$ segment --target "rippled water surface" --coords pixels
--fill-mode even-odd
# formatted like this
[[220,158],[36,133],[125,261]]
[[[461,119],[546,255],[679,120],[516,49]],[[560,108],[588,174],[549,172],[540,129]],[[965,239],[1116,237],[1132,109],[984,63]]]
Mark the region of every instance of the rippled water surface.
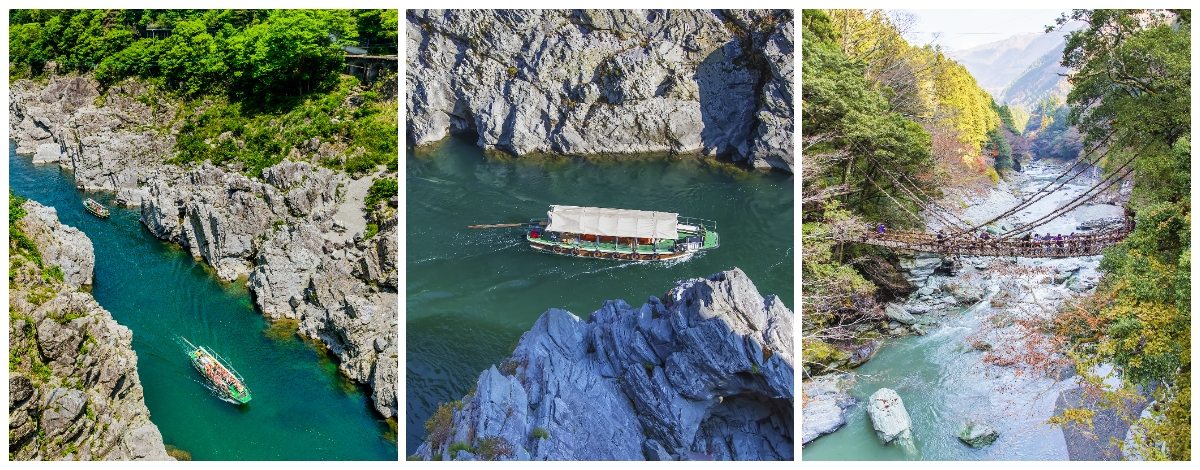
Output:
[[[623,299],[635,306],[670,289],[675,280],[706,276],[737,266],[747,273],[763,295],[777,294],[789,308],[794,308],[794,275],[793,178],[790,174],[757,172],[708,159],[649,156],[622,160],[555,157],[518,159],[487,155],[474,145],[473,137],[453,136],[429,149],[408,150],[406,163],[407,233],[406,366],[407,452],[413,454],[425,432],[423,426],[438,404],[461,398],[474,384],[480,371],[503,360],[542,312],[556,306],[585,318],[607,299]],[[538,252],[524,244],[520,229],[467,229],[467,225],[523,221],[545,217],[550,204],[593,206],[665,211],[717,221],[722,247],[684,261],[642,262],[584,259]]]
[[[855,370],[857,381],[849,393],[860,402],[846,412],[847,425],[835,432],[818,438],[802,449],[802,459],[808,460],[1067,460],[1066,443],[1061,430],[1043,423],[1053,412],[1055,399],[1066,384],[1048,379],[1013,376],[1011,372],[979,362],[980,352],[971,350],[966,339],[986,319],[975,308],[952,316],[946,325],[925,336],[904,337],[886,345],[874,358]],[[902,399],[911,419],[916,454],[906,454],[899,445],[884,444],[877,436],[866,411],[867,397],[884,387],[895,390]],[[994,425],[1001,437],[992,445],[982,449],[971,449],[956,438],[961,425],[970,419]]]
[[[139,211],[113,206],[111,193],[85,193],[74,188],[72,175],[55,165],[32,165],[29,157],[17,157],[10,141],[10,183],[15,193],[55,208],[62,223],[79,228],[93,241],[96,257],[94,297],[120,323],[133,331],[133,347],[138,357],[138,370],[145,392],[145,402],[166,443],[189,452],[195,460],[326,460],[330,459],[395,460],[398,452],[395,431],[372,409],[367,393],[338,374],[335,362],[311,344],[297,339],[293,326],[279,325],[274,330],[255,310],[243,283],[220,283],[212,271],[178,247],[154,238],[138,221]],[[247,406],[235,406],[217,399],[205,388],[188,361],[181,337],[212,349],[229,360],[244,377],[254,399]],[[85,212],[81,202],[89,196],[110,207],[112,217],[104,221]]]

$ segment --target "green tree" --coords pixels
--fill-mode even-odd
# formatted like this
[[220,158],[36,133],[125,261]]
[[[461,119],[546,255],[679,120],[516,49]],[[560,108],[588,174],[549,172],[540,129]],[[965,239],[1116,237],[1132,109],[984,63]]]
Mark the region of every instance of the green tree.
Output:
[[1071,123],[1077,125],[1085,143],[1105,145],[1111,151],[1105,165],[1110,169],[1136,156],[1131,207],[1138,207],[1136,228],[1126,241],[1107,250],[1101,267],[1105,274],[1099,291],[1092,337],[1080,341],[1073,350],[1083,365],[1081,375],[1088,381],[1089,364],[1114,363],[1127,387],[1139,384],[1155,389],[1151,418],[1138,421],[1147,433],[1138,446],[1142,455],[1154,459],[1190,460],[1190,12],[1156,10],[1075,10],[1059,19],[1060,25],[1070,20],[1086,21],[1088,26],[1069,35],[1061,63],[1075,71],[1071,79],[1074,88],[1068,96]]
[[269,97],[279,94],[297,95],[331,84],[342,65],[344,53],[339,45],[330,35],[346,27],[342,17],[301,10],[278,10],[265,21],[254,26],[229,40],[228,61],[236,91],[245,97]]

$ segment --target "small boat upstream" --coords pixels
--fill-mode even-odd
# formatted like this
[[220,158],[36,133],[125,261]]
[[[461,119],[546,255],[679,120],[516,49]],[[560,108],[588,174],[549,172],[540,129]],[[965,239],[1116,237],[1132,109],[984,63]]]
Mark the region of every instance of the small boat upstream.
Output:
[[475,225],[468,228],[524,227],[526,240],[533,249],[571,256],[608,259],[657,261],[683,257],[695,253],[718,248],[720,244],[716,221],[689,217],[681,217],[676,213],[578,206],[552,205],[545,219],[531,219],[528,223]]
[[101,218],[108,218],[110,215],[110,211],[99,203],[88,197],[84,202],[85,209],[90,213]]
[[230,366],[216,354],[202,346],[196,346],[184,339],[190,348],[188,354],[192,364],[199,373],[204,376],[211,389],[224,400],[237,404],[244,404],[250,401],[251,396],[244,384],[244,379]]

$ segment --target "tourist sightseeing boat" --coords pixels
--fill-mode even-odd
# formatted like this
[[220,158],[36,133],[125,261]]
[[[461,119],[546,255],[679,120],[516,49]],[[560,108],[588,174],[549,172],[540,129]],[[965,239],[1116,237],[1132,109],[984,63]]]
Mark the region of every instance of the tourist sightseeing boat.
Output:
[[192,364],[201,375],[205,377],[212,389],[224,399],[239,404],[244,404],[250,401],[251,397],[242,377],[230,366],[217,355],[204,347],[198,347],[184,339],[190,348],[188,354]]
[[90,213],[98,217],[103,218],[108,218],[110,214],[109,210],[99,203],[88,197],[84,202],[85,209]]
[[560,254],[582,257],[633,260],[666,260],[717,248],[720,244],[716,221],[680,216],[676,213],[559,205],[551,205],[547,219],[531,219],[525,228],[527,240],[533,248]]

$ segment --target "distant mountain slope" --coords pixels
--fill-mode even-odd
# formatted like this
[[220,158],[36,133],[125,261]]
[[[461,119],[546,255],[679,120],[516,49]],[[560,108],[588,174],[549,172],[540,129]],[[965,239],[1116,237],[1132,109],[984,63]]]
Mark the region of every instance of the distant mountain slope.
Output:
[[1050,96],[1057,96],[1059,102],[1063,102],[1072,87],[1065,76],[1068,70],[1060,65],[1065,42],[1061,41],[1057,46],[1037,59],[1030,66],[1003,89],[999,94],[995,94],[998,103],[1030,110],[1041,100]]
[[1013,36],[1003,40],[985,44],[964,50],[949,52],[947,56],[965,66],[978,82],[981,88],[996,96],[1041,56],[1056,48],[1061,52],[1062,35],[1057,33],[1045,34],[1032,33]]

